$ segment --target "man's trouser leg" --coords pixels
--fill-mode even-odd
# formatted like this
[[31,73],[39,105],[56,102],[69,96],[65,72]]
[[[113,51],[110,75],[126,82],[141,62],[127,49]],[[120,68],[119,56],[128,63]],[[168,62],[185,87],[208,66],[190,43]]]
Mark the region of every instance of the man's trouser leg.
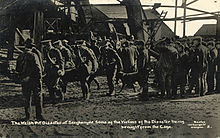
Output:
[[207,72],[203,72],[202,74],[201,72],[201,91],[200,95],[203,96],[207,93],[207,81],[206,80],[207,76]]
[[32,94],[31,87],[30,83],[23,83],[22,86],[22,92],[25,99],[24,105],[26,118],[27,120],[30,119],[31,109],[31,103],[32,99],[31,96]]
[[54,103],[55,102],[55,98],[56,86],[57,78],[55,77],[55,73],[52,77],[52,74],[48,74],[45,79],[46,79],[45,82],[46,85],[48,89],[49,93],[50,100]]
[[83,77],[81,81],[80,80],[82,92],[83,94],[83,98],[85,99],[89,99],[90,97],[89,88],[85,77]]
[[195,94],[199,94],[200,96],[201,90],[201,74],[199,73],[195,75],[195,84],[196,82]]
[[138,74],[139,78],[138,76],[139,80],[138,82],[139,84],[143,89],[141,95],[141,97],[144,101],[146,99],[147,101],[148,97],[148,71],[146,70],[147,71],[142,70],[144,71],[139,71],[139,76]]
[[109,91],[108,95],[114,95],[115,93],[115,89],[114,91],[115,87],[114,89],[115,86],[114,85],[115,81],[114,83],[117,71],[117,69],[116,65],[112,66],[114,65],[110,66],[109,65],[106,69],[107,81],[109,89]]
[[166,77],[165,88],[167,93],[167,97],[170,98],[171,96],[171,81],[172,77],[173,76],[169,75]]
[[210,70],[207,74],[207,82],[208,88],[208,92],[210,92],[214,91],[214,77],[215,73],[211,71]]
[[185,83],[181,83],[180,86],[180,95],[183,96],[184,96],[185,92]]
[[171,82],[172,84],[172,96],[177,96],[177,82],[175,74],[174,76],[173,74]]
[[35,85],[33,89],[33,97],[35,98],[36,104],[35,102],[36,114],[36,118],[39,119],[43,119],[42,114],[42,101],[43,103],[42,98],[42,82],[40,81],[36,81],[34,85]]
[[165,85],[166,87],[165,83],[166,78],[165,80],[166,77],[166,74],[162,72],[160,77],[161,77],[159,80],[161,92],[161,96],[165,96]]

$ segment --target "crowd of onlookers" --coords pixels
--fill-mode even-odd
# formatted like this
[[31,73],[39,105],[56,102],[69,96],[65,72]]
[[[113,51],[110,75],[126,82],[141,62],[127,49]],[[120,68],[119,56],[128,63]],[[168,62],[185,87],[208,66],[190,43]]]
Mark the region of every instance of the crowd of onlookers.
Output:
[[[96,82],[98,90],[100,88],[99,83],[96,77],[102,75],[106,76],[109,89],[107,96],[116,96],[115,86],[121,79],[122,85],[121,92],[125,85],[134,87],[134,83],[138,82],[141,89],[140,98],[144,100],[148,99],[148,84],[149,72],[153,70],[155,76],[154,80],[154,84],[161,90],[159,94],[162,97],[174,98],[178,96],[184,97],[187,94],[192,94],[194,88],[197,96],[203,96],[208,92],[215,92],[219,83],[216,78],[216,68],[220,62],[218,53],[220,47],[220,43],[213,40],[204,40],[200,37],[188,37],[175,40],[167,38],[163,38],[154,42],[150,45],[142,40],[137,40],[133,36],[117,40],[110,38],[102,37],[93,38],[88,41],[82,40],[71,41],[65,40],[55,40],[57,41],[47,40],[41,41],[40,45],[37,46],[32,43],[31,39],[26,40],[24,52],[18,57],[17,62],[16,71],[22,85],[22,90],[26,102],[25,107],[26,119],[29,119],[30,115],[30,111],[31,96],[35,97],[36,115],[38,119],[43,120],[42,111],[42,84],[44,83],[48,89],[51,102],[55,103],[60,100],[64,100],[68,82],[80,81],[82,93],[84,99],[89,99],[91,92],[90,85],[92,81]],[[156,61],[153,67],[151,61]]]

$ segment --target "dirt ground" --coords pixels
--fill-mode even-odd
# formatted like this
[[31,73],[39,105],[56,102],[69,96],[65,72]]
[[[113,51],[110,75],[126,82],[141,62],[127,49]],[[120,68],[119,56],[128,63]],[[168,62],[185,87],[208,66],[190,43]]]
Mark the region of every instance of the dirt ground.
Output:
[[[68,91],[64,102],[53,105],[47,102],[48,97],[48,93],[47,91],[44,103],[44,116],[48,122],[58,121],[63,122],[67,121],[69,124],[47,125],[24,125],[14,124],[10,121],[15,121],[19,124],[18,120],[25,117],[23,105],[23,99],[20,85],[13,82],[8,78],[1,75],[0,78],[0,136],[21,137],[37,136],[41,137],[45,136],[56,137],[133,137],[148,137],[152,138],[161,137],[171,137],[175,138],[179,137],[190,138],[188,137],[209,138],[215,138],[220,137],[220,94],[214,94],[201,97],[190,97],[182,99],[173,99],[171,100],[158,98],[152,95],[148,101],[139,101],[137,94],[133,92],[133,89],[128,88],[124,90],[115,97],[109,97],[105,96],[106,92],[108,91],[105,77],[100,77],[98,78],[101,84],[101,89],[96,91],[96,86],[92,83],[92,93],[90,101],[82,101],[81,98],[82,94],[78,83],[72,83],[68,85]],[[151,95],[157,91],[150,88]],[[76,125],[76,122],[84,122],[84,124]],[[117,93],[120,89],[120,85],[116,87]],[[33,107],[33,117],[35,112]],[[30,120],[34,122],[34,117]]]

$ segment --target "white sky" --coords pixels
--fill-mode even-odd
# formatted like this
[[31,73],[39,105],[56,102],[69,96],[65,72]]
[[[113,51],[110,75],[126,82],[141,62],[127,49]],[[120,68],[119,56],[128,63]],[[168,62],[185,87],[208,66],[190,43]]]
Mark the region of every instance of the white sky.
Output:
[[[194,3],[187,7],[189,7],[194,8],[210,12],[220,11],[220,0],[200,0]],[[200,27],[204,24],[216,24],[216,20],[198,20],[196,21],[187,22],[186,25],[186,35],[191,36],[189,35],[194,35]],[[142,4],[149,4],[160,3],[163,5],[175,5],[175,0],[140,0]],[[90,3],[93,4],[103,4],[118,3],[117,0],[90,0]],[[174,18],[174,8],[159,8],[158,11],[160,12],[163,10],[168,12],[167,18]],[[180,20],[177,23],[177,35],[182,36],[183,32],[183,25]],[[168,21],[170,22],[166,22],[167,25],[173,30],[174,30],[174,22],[172,21]],[[187,10],[187,15],[195,14],[199,14],[201,12],[190,11],[192,10]],[[178,9],[178,16],[183,16],[183,11],[182,9]],[[182,3],[182,0],[178,0],[178,5],[179,7]],[[187,4],[188,3],[194,0],[187,0]],[[208,14],[207,16],[209,16]]]

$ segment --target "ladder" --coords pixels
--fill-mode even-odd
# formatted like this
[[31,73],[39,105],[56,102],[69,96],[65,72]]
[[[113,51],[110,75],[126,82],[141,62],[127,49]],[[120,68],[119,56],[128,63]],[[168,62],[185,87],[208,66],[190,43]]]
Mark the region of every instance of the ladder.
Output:
[[159,17],[159,18],[160,19],[155,22],[156,24],[152,32],[152,38],[154,38],[162,24],[168,12],[166,11],[162,11]]
[[147,42],[149,42],[147,43],[154,41],[155,40],[155,36],[160,28],[168,12],[169,11],[162,11],[160,15],[159,14],[159,18],[156,22],[155,20],[154,27],[150,32],[149,35],[150,33],[150,40],[149,38]]

